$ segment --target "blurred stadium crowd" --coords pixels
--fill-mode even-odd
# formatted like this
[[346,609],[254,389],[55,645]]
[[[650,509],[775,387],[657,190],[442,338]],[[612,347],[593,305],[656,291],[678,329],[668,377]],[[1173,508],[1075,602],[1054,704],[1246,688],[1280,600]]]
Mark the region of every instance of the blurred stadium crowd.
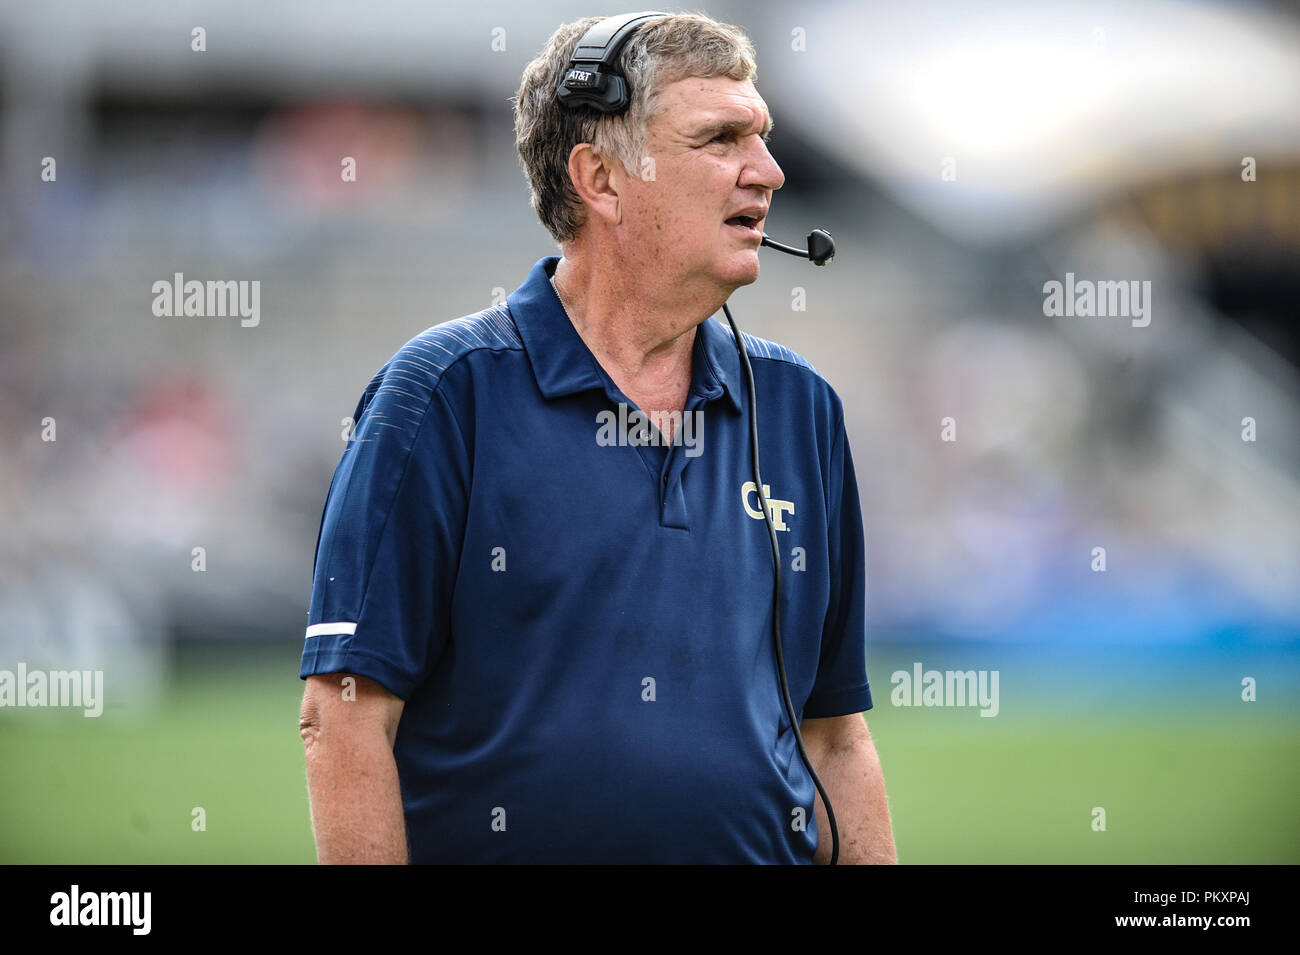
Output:
[[[1,15],[4,173],[0,188],[0,608],[0,659],[109,668],[147,703],[176,640],[301,640],[319,517],[350,413],[371,375],[407,338],[510,293],[553,244],[532,214],[514,151],[510,101],[522,67],[554,27],[583,9],[504,4],[439,23],[398,3],[375,4],[358,25],[332,3],[252,14],[253,7],[138,5],[122,23],[88,3],[67,3]],[[807,95],[833,69],[835,87],[876,88],[925,71],[947,34],[910,34],[910,52],[871,5],[721,4],[708,12],[746,26],[759,49],[759,86],[777,122],[771,149],[788,177],[774,201],[768,233],[794,244],[815,225],[834,233],[840,252],[826,270],[781,257],[764,258],[762,279],[731,299],[740,327],[803,353],[843,396],[867,525],[870,632],[878,639],[989,639],[1031,644],[1293,642],[1300,631],[1300,391],[1295,324],[1300,276],[1300,153],[1296,69],[1251,78],[1280,50],[1299,63],[1295,16],[1252,7],[1236,40],[1214,47],[1215,22],[1187,26],[1206,44],[1157,65],[1292,85],[1289,103],[1239,103],[1230,123],[1189,95],[1175,117],[1135,72],[1072,116],[1068,99],[1046,140],[1057,176],[1039,190],[983,176],[991,162],[957,139],[930,151],[924,119],[843,107],[841,89],[812,104]],[[1122,318],[1045,317],[1043,284],[1065,276],[1152,281],[1153,321],[1143,329]],[[178,272],[201,279],[260,280],[262,321],[154,316],[151,285]],[[1126,33],[1152,29],[1149,16],[1227,16],[1228,5],[1140,5],[1101,13],[1114,65]],[[1096,45],[1087,17],[1066,3],[1028,41]],[[861,18],[862,63],[815,46],[843,41],[828,26],[847,11]],[[207,51],[191,51],[191,27],[206,23]],[[802,24],[811,50],[800,59],[789,38]],[[341,158],[356,158],[356,182],[339,177]],[[1243,156],[1256,159],[1258,181],[1242,181]],[[41,179],[45,156],[57,160],[55,181]],[[943,418],[955,420],[956,441],[941,440]],[[507,29],[505,50],[490,46],[497,24]],[[1243,441],[1243,418],[1255,420],[1256,441]],[[1106,548],[1106,573],[1095,571],[1095,547]],[[941,178],[950,152],[959,173]]]

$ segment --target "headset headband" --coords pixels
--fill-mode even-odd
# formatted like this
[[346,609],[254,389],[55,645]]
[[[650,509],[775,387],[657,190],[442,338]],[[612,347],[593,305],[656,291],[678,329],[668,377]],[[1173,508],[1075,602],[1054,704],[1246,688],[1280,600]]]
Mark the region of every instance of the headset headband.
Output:
[[625,110],[630,100],[626,81],[615,65],[619,53],[626,42],[646,21],[668,15],[657,11],[644,11],[605,18],[590,28],[580,40],[570,61],[566,75],[557,91],[558,101],[567,108],[590,106],[603,113],[616,114]]

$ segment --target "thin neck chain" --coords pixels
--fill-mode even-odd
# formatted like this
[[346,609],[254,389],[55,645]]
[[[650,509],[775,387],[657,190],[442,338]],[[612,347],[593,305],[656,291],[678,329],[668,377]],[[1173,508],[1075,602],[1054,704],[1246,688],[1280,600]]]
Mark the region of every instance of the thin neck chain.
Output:
[[554,275],[551,275],[550,281],[563,308],[567,317],[572,323],[573,319],[566,305],[556,283]]

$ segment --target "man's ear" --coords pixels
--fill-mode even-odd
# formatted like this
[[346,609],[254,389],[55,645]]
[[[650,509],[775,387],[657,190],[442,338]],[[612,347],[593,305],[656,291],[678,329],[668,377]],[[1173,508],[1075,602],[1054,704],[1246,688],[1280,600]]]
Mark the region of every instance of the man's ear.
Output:
[[617,163],[597,155],[590,143],[578,143],[571,151],[568,162],[568,170],[575,190],[588,208],[588,213],[599,217],[610,224],[616,224],[621,220],[620,183],[625,177]]

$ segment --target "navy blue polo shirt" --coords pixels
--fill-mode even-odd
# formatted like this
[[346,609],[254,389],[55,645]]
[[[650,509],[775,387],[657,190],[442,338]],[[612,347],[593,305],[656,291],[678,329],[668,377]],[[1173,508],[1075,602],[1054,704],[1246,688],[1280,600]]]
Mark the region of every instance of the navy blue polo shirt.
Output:
[[[413,862],[684,863],[810,863],[817,841],[813,788],[784,713],[772,644],[772,552],[752,482],[746,387],[730,329],[712,317],[695,330],[691,387],[678,439],[670,447],[605,373],[570,322],[549,281],[559,257],[543,257],[505,303],[431,328],[404,345],[369,383],[356,409],[354,431],[331,482],[320,529],[301,675],[347,672],[371,677],[405,701],[394,747]],[[839,397],[805,359],[783,347],[745,334],[757,389],[762,467],[783,556],[782,631],[791,696],[803,719],[858,713],[872,706],[865,661],[864,542],[856,480]]]

